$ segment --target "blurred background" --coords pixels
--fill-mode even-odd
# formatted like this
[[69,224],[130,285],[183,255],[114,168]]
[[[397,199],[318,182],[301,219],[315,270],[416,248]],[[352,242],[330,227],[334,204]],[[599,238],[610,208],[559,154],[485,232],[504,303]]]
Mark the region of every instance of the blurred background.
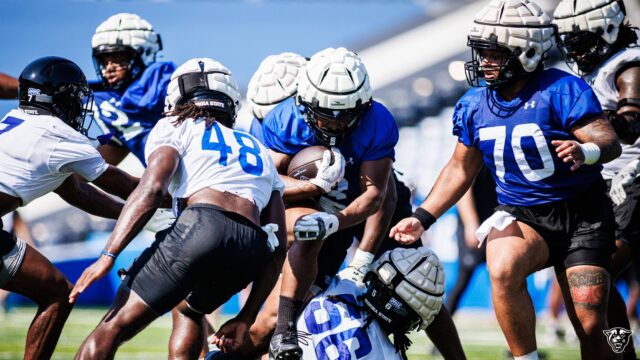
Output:
[[[375,97],[390,109],[400,127],[400,141],[396,149],[396,169],[402,172],[413,190],[416,204],[423,200],[457,141],[451,132],[452,105],[468,89],[462,64],[471,58],[466,46],[466,34],[475,14],[487,2],[458,0],[305,0],[183,1],[177,0],[129,1],[1,0],[0,5],[0,71],[16,77],[27,63],[40,56],[55,55],[68,58],[80,65],[90,79],[97,79],[91,58],[90,40],[97,25],[116,12],[134,12],[148,20],[162,37],[164,49],[160,58],[180,64],[193,57],[211,57],[223,63],[232,71],[244,94],[250,77],[266,56],[290,50],[308,57],[322,48],[344,46],[359,53],[368,69]],[[103,247],[114,222],[93,217],[71,208],[54,195],[48,195],[19,210],[20,215],[30,229],[35,243],[43,253],[74,281],[85,267],[92,262]],[[448,289],[454,284],[457,276],[458,248],[456,237],[458,218],[454,207],[429,232],[426,243],[436,251],[445,265]],[[488,276],[484,266],[479,266],[473,275],[468,290],[461,298],[459,317],[496,320],[492,315]],[[115,272],[80,298],[80,305],[102,306],[109,305],[119,281]],[[545,314],[551,272],[543,271],[532,276],[529,285],[536,309]],[[153,240],[153,234],[143,232],[117,261],[116,268],[128,267],[139,252]],[[626,0],[628,20],[639,25],[640,10],[638,0]],[[131,156],[121,165],[134,174],[141,174],[142,166]],[[17,105],[17,101],[0,101],[0,113],[4,114]],[[227,315],[237,311],[239,301],[235,298],[222,309]],[[10,308],[26,303],[24,299],[11,295],[5,307]],[[549,14],[557,4],[556,0],[537,1]],[[549,65],[566,69],[556,53],[551,52]],[[249,118],[245,108],[238,122]]]

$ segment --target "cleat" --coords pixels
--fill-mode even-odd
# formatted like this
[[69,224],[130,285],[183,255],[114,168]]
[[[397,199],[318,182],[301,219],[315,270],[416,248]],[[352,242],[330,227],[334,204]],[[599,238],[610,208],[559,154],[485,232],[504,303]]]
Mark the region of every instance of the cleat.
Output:
[[296,331],[290,330],[274,335],[271,340],[269,350],[269,358],[273,360],[301,360],[303,352],[298,343],[298,337]]

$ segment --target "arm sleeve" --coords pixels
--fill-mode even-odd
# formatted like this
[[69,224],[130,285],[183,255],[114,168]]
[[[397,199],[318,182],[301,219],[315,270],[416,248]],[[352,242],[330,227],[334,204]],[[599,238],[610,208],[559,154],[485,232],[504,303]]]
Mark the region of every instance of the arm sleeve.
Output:
[[[158,122],[150,132],[146,142],[145,151],[145,160],[147,163],[151,154],[158,148],[162,146],[169,146],[175,149],[182,157],[185,147],[183,141],[186,138],[183,135],[184,129],[188,124],[182,124],[176,127],[171,124],[172,118],[164,118]],[[189,118],[185,121],[191,121]]]
[[54,149],[49,158],[49,168],[51,172],[70,173],[77,173],[87,180],[92,181],[94,180],[107,170],[108,166],[97,150],[88,141],[83,141],[79,139],[67,139],[58,141]]
[[469,147],[474,145],[474,139],[472,133],[470,130],[470,122],[466,115],[465,107],[461,101],[456,104],[452,118],[453,124],[453,135],[458,136],[458,141]]
[[[363,161],[373,161],[388,157],[395,160],[395,147],[399,139],[399,132],[395,120],[389,111],[381,105],[380,105],[375,114],[376,118],[374,119],[376,126],[373,128],[374,132],[373,140],[369,148],[363,157]],[[363,124],[358,125],[363,127]]]
[[564,130],[569,131],[571,127],[581,120],[596,116],[602,113],[602,109],[597,97],[591,88],[583,80],[573,76],[569,76],[562,90],[554,92],[554,99],[552,103],[554,106],[554,110],[558,117]]

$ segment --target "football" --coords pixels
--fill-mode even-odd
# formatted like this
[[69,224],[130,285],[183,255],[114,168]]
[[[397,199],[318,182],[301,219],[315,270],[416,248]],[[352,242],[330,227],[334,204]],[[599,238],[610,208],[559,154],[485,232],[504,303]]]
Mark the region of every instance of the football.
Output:
[[[289,164],[287,171],[287,175],[293,178],[301,180],[308,180],[314,178],[317,174],[318,168],[320,165],[323,157],[324,151],[330,149],[324,146],[319,145],[313,146],[303,149],[294,156]],[[332,153],[331,163],[335,162],[334,161]]]

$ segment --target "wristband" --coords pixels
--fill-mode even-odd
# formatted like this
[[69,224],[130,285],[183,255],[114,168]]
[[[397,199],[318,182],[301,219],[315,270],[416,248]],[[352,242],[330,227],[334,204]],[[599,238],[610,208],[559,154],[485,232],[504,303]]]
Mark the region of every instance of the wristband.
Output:
[[579,144],[579,146],[584,155],[585,159],[584,162],[586,165],[590,165],[594,164],[599,160],[601,151],[599,147],[595,143],[589,142],[584,144]]
[[109,252],[105,250],[102,250],[100,254],[103,255],[110,257],[114,260],[116,260],[117,256],[116,254]]
[[363,266],[367,266],[371,264],[373,262],[374,258],[374,254],[357,249],[354,256],[352,260],[348,266],[359,268]]
[[419,220],[422,226],[425,231],[436,221],[436,217],[426,210],[420,207],[416,208],[416,209],[411,216]]

